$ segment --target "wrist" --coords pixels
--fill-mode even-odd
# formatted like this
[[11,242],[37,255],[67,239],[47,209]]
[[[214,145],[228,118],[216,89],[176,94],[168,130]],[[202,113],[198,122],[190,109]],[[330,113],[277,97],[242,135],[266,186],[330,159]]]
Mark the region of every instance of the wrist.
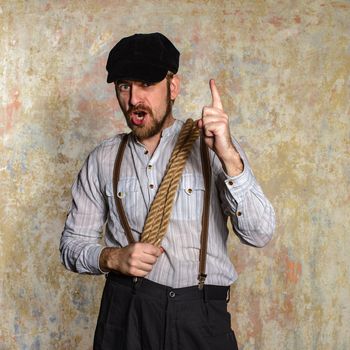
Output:
[[226,155],[220,159],[222,166],[225,172],[228,176],[236,176],[240,175],[243,171],[244,169],[244,165],[239,153],[235,150],[226,153]]
[[109,263],[109,258],[112,250],[116,248],[106,247],[104,247],[101,252],[99,259],[99,268],[103,273],[107,273],[111,271],[111,269]]

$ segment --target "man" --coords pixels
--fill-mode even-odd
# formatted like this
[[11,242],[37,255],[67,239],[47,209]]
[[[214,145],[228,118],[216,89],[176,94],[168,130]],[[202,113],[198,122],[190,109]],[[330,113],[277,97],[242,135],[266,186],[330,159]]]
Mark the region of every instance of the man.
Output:
[[[110,52],[107,63],[108,83],[114,83],[118,101],[127,123],[132,132],[129,136],[118,135],[102,143],[90,154],[82,168],[72,189],[73,203],[62,235],[60,248],[63,264],[70,270],[81,273],[98,274],[106,273],[107,279],[94,339],[94,349],[141,349],[220,350],[237,349],[236,339],[230,325],[230,316],[227,312],[227,296],[230,285],[238,278],[226,251],[227,217],[231,218],[235,231],[244,243],[261,247],[270,241],[275,225],[273,208],[256,182],[245,155],[230,133],[228,116],[225,114],[215,82],[210,79],[211,105],[203,108],[201,117],[196,123],[202,134],[189,149],[175,192],[164,237],[160,237],[158,244],[143,241],[146,220],[151,213],[152,203],[171,168],[170,164],[184,123],[173,118],[172,106],[179,93],[180,81],[178,76],[179,52],[165,36],[159,33],[137,34],[122,39]],[[100,242],[102,227],[106,222],[105,247]]]

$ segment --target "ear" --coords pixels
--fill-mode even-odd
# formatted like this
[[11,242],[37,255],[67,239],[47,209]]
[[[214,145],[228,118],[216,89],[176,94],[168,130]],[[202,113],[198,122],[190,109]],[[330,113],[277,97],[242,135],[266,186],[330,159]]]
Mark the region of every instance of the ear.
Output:
[[171,100],[173,100],[174,101],[178,95],[180,91],[180,78],[178,75],[174,75],[171,80],[170,83],[170,94]]

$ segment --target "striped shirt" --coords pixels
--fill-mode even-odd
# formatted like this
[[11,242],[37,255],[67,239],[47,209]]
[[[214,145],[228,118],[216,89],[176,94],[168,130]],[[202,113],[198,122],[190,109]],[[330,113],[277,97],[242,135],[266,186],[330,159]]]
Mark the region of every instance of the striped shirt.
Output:
[[[113,189],[113,170],[116,154],[123,135],[118,135],[105,141],[92,151],[85,162],[72,188],[72,204],[61,239],[60,249],[62,262],[68,269],[80,273],[101,274],[99,267],[99,256],[104,246],[122,247],[128,244],[116,210]],[[210,151],[210,159],[212,167],[212,178],[207,261],[206,269],[207,275],[206,283],[227,286],[235,281],[237,274],[228,256],[226,244],[228,234],[227,219],[230,217],[235,230],[242,242],[261,247],[268,243],[272,236],[275,224],[274,211],[270,203],[264,195],[251,170],[246,157],[238,143],[234,139],[234,143],[244,163],[244,171],[234,178],[226,175],[218,158],[214,152]],[[165,252],[159,257],[152,270],[146,277],[152,281],[176,288],[197,285],[202,211],[205,185],[202,172],[199,140],[196,140],[181,177],[175,198],[168,230],[161,244]],[[121,198],[135,241],[140,239],[147,214],[163,177],[172,151],[183,123],[177,119],[170,127],[163,130],[159,145],[151,157],[146,148],[133,137],[130,137],[124,154],[117,191],[117,195]],[[105,245],[101,241],[104,224]]]

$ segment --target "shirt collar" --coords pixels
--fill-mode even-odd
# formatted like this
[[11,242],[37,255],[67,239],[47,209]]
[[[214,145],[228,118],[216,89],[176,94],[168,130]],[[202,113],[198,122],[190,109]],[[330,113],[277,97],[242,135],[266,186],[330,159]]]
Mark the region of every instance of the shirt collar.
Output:
[[168,138],[168,137],[179,133],[183,124],[183,122],[177,119],[175,119],[174,123],[170,126],[166,128],[162,131],[162,133],[161,137],[164,138]]

